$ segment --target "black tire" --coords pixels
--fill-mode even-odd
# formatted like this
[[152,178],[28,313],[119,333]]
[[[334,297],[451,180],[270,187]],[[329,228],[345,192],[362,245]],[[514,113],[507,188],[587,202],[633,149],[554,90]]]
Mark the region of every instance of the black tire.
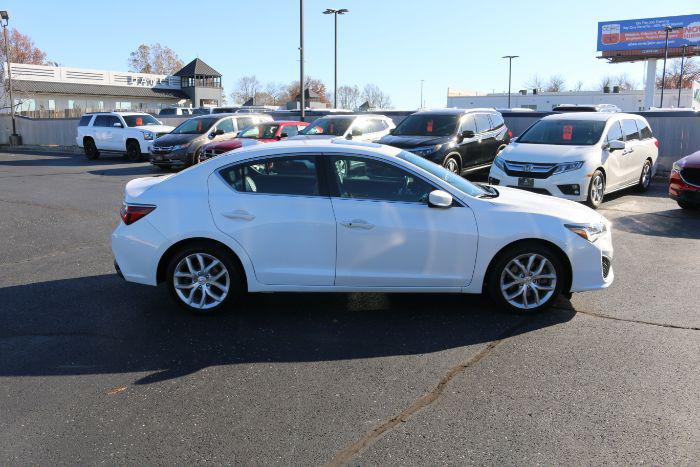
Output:
[[139,143],[136,141],[127,141],[126,148],[126,152],[125,156],[129,162],[137,162],[141,161],[142,157],[142,153],[141,152]]
[[650,161],[646,160],[643,166],[639,181],[636,189],[640,192],[646,192],[651,184],[651,175],[652,165]]
[[443,162],[443,166],[448,170],[458,175],[461,175],[461,165],[459,161],[459,156],[451,154],[445,158]]
[[[557,299],[563,291],[564,285],[568,283],[568,274],[560,256],[551,247],[535,242],[524,242],[512,246],[499,254],[490,267],[487,277],[487,291],[489,295],[499,308],[506,311],[519,314],[528,314],[540,312],[550,307]],[[513,277],[504,270],[512,265],[512,261],[517,258],[526,258],[532,255],[541,258],[546,258],[548,264],[540,274],[549,275],[550,268],[556,276],[554,280],[550,278],[543,278],[533,279],[534,275],[528,280],[525,272],[516,274],[519,280],[527,280],[526,285],[514,283],[513,288],[509,288],[504,292],[502,288],[502,280]],[[516,307],[506,298],[505,293],[513,294],[524,289],[525,293],[525,299],[520,301],[530,300],[536,303],[535,294],[539,298],[540,304],[528,308]],[[542,263],[535,259],[531,268],[534,273]],[[549,296],[550,290],[543,290],[549,287],[553,287]],[[521,298],[520,294],[514,298]],[[523,264],[526,268],[529,264]],[[538,291],[533,290],[537,287]]]
[[194,152],[190,161],[189,162],[189,166],[192,166],[197,164],[198,162],[199,164],[199,159],[201,152],[201,147],[200,147]]
[[693,209],[697,209],[700,207],[699,206],[688,202],[684,200],[677,200],[677,203],[680,208],[688,210]]
[[[604,198],[605,190],[605,177],[600,170],[596,170],[591,177],[588,189],[588,194],[586,204],[592,208],[597,209],[602,203]],[[598,181],[601,181],[599,186]]]
[[91,138],[84,138],[84,152],[88,160],[94,160],[98,159],[100,154],[93,139]]
[[[203,242],[189,244],[171,257],[166,270],[166,281],[171,298],[182,308],[191,313],[206,315],[214,314],[224,309],[233,303],[241,303],[245,290],[243,272],[229,251],[215,244],[210,244]],[[212,265],[211,258],[220,262],[228,276],[228,289],[224,295],[224,290],[221,286],[221,278],[213,279],[223,270],[216,266],[212,267],[208,275],[195,275],[191,278],[187,277],[175,277],[175,273],[191,273],[185,257],[201,256],[205,265],[197,264],[200,260],[192,258],[190,262],[197,269],[203,270]],[[184,296],[181,297],[176,286],[176,280],[180,287],[186,287],[190,280],[193,287],[179,289]],[[223,298],[219,301],[215,300],[209,293],[211,293]],[[192,304],[188,303],[184,295],[191,296]],[[203,302],[204,307],[200,307]]]

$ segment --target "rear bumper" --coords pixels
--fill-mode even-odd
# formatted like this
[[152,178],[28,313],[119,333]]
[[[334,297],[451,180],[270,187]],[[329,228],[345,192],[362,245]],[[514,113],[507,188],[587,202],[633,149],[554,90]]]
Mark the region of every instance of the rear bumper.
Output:
[[115,258],[114,263],[114,267],[117,274],[120,278],[124,279],[124,276]]

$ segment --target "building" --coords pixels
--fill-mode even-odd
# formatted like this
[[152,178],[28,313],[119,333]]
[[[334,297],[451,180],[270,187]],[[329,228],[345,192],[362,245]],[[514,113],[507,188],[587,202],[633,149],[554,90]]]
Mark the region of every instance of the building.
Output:
[[[597,91],[540,92],[522,91],[511,93],[510,108],[527,108],[538,111],[551,111],[554,106],[565,104],[592,105],[599,104],[612,104],[618,106],[622,111],[633,112],[648,110],[644,106],[644,90],[620,91],[614,88],[609,92]],[[469,91],[460,91],[448,89],[447,102],[447,107],[462,108],[474,108],[483,107],[508,108],[508,93],[496,93],[480,94]],[[700,82],[695,82],[692,89],[681,89],[680,107],[678,103],[678,89],[665,89],[664,94],[664,107],[679,107],[700,110]],[[660,90],[656,90],[654,98],[655,107],[660,107]]]
[[[49,118],[61,118],[78,116],[85,112],[118,110],[127,111],[143,111],[158,112],[162,107],[181,106],[217,106],[222,103],[223,91],[220,74],[197,57],[171,76],[163,75],[74,68],[68,67],[20,64],[11,64],[13,97],[18,114],[34,117]],[[2,107],[9,108],[6,96]],[[7,76],[6,65],[3,76]]]

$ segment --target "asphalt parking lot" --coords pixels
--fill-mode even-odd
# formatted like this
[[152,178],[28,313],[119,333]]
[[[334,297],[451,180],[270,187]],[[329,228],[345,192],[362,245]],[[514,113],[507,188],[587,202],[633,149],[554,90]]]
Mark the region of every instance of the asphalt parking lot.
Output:
[[168,300],[167,290],[125,283],[114,273],[108,237],[116,224],[124,183],[135,177],[159,173],[148,164],[128,164],[118,157],[89,161],[80,156],[52,153],[0,154],[0,464],[166,464],[217,463],[302,465],[317,464],[573,464],[632,463],[691,465],[700,458],[700,213],[683,212],[666,197],[666,186],[659,180],[645,196],[631,191],[610,197],[600,211],[614,222],[615,282],[607,291],[574,295],[546,314],[525,318],[501,313],[482,297],[363,294],[280,294],[249,297],[241,311],[207,318],[186,315]]

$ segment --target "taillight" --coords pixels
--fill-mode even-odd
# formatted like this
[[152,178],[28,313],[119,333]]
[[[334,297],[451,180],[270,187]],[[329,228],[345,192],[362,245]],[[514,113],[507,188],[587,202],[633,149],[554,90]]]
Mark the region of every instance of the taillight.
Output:
[[513,136],[513,134],[511,130],[508,130],[508,134],[509,138],[512,138]]
[[120,215],[122,220],[126,225],[130,225],[148,214],[154,210],[157,206],[147,205],[135,205],[124,203],[120,210]]
[[660,142],[659,140],[655,138],[654,141],[654,143],[658,149],[660,146]]

